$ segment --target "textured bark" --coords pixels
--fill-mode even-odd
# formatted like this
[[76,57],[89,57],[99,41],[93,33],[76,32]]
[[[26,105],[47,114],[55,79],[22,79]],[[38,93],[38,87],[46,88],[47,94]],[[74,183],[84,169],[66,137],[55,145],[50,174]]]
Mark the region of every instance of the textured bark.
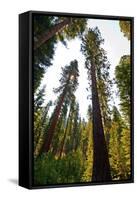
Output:
[[38,49],[40,46],[51,38],[57,33],[62,30],[65,26],[70,24],[71,23],[71,19],[70,18],[66,18],[66,19],[58,24],[57,24],[50,30],[46,32],[39,37],[38,41],[34,43],[34,50]]
[[[64,114],[63,112],[59,119],[59,124],[57,124],[57,127],[56,138],[59,132],[60,133],[64,126],[64,123],[63,122],[65,117],[66,117],[67,112],[66,110]],[[57,145],[57,142],[56,145],[52,146],[53,150],[52,151],[54,155],[54,156],[59,155],[60,150]],[[58,137],[58,144],[60,142]]]
[[48,152],[50,148],[54,134],[55,130],[58,120],[62,105],[63,105],[64,100],[67,93],[68,85],[70,80],[71,74],[72,73],[70,73],[67,81],[61,96],[60,95],[60,99],[57,106],[56,107],[53,116],[52,114],[51,122],[47,131],[47,133],[44,139],[43,138],[44,142],[42,146],[40,151],[39,156],[44,152]]
[[93,66],[92,64],[91,69],[92,88],[92,98],[93,116],[93,150],[94,148],[93,155],[93,166],[92,181],[94,182],[109,181],[111,180],[110,167],[108,155],[107,147],[105,139],[102,121],[101,112],[100,108],[99,99],[98,95],[96,77],[94,64]]
[[56,107],[51,123],[49,128],[47,132],[47,137],[45,141],[45,143],[43,147],[43,151],[46,152],[48,152],[50,148],[50,147],[53,137],[56,125],[57,125],[58,120],[62,105],[63,104],[66,92],[66,90],[64,90],[59,102],[57,106]]

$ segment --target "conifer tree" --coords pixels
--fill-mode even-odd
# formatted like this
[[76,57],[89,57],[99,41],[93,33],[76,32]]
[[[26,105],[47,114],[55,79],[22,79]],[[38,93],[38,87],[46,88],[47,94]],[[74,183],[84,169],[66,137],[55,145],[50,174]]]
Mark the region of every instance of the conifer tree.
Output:
[[120,104],[121,110],[128,124],[130,124],[131,106],[131,63],[130,56],[128,55],[124,55],[126,56],[122,56],[120,60],[119,65],[116,66],[115,70],[115,74],[117,86],[119,91],[120,101],[121,101]]
[[78,67],[78,62],[75,60],[71,62],[69,66],[65,66],[62,70],[62,76],[60,80],[60,82],[61,86],[58,88],[56,90],[57,93],[60,93],[57,104],[55,108],[52,116],[51,117],[50,123],[48,129],[47,128],[46,138],[43,144],[42,150],[43,152],[47,152],[50,150],[50,146],[54,135],[55,130],[59,117],[62,106],[66,98],[72,99],[71,98],[72,94],[74,93],[78,85],[78,78],[79,74]]
[[97,79],[96,75],[97,71],[97,67],[99,67],[101,61],[102,64],[102,57],[104,60],[103,52],[101,46],[103,40],[101,37],[100,31],[96,28],[94,29],[89,29],[88,33],[83,37],[82,42],[82,47],[81,49],[83,53],[86,57],[86,69],[87,67],[90,82],[90,86],[92,94],[92,99],[93,119],[93,150],[94,148],[93,155],[93,168],[92,181],[109,181],[111,180],[110,167],[108,153],[104,132],[102,120],[101,111],[98,92],[97,85]]

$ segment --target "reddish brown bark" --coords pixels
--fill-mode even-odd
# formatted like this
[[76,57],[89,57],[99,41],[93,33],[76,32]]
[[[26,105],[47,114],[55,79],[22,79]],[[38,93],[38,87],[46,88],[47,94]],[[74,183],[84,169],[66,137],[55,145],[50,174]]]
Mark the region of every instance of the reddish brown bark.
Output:
[[100,107],[98,94],[97,87],[96,76],[95,72],[95,68],[92,64],[91,69],[92,88],[92,98],[93,116],[93,150],[94,148],[93,155],[93,166],[92,181],[94,182],[99,181],[109,181],[111,180],[110,167],[108,155],[107,147],[105,139],[102,121],[101,112]]
[[56,127],[59,116],[61,110],[62,104],[63,104],[66,92],[65,91],[67,90],[64,90],[64,91],[57,106],[56,107],[53,118],[52,117],[52,121],[49,128],[47,132],[47,137],[45,141],[45,143],[43,147],[43,151],[46,152],[48,152],[49,151],[52,140],[54,133],[55,127]]
[[70,24],[71,23],[71,19],[70,18],[66,18],[66,19],[58,24],[57,24],[50,30],[46,32],[39,37],[38,41],[34,43],[34,50],[38,49],[40,46],[51,38],[57,33],[62,30],[65,26]]
[[48,152],[50,148],[54,134],[55,130],[58,120],[62,105],[63,105],[64,99],[66,95],[69,82],[70,81],[71,73],[70,73],[67,81],[61,96],[60,97],[59,103],[58,104],[55,109],[54,113],[51,119],[51,122],[47,131],[47,133],[45,137],[46,138],[43,138],[44,143],[43,144],[39,153],[39,157],[42,153],[43,152]]

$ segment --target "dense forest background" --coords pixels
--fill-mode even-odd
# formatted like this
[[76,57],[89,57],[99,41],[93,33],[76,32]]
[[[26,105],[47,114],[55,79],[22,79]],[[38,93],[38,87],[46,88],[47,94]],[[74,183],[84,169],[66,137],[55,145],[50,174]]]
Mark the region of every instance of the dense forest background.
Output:
[[[130,131],[131,99],[131,59],[130,55],[123,55],[115,67],[115,78],[111,79],[110,74],[111,64],[108,60],[106,51],[102,47],[104,40],[98,27],[88,27],[88,19],[82,18],[60,17],[51,16],[37,15],[34,18],[34,96],[34,185],[52,184],[90,182],[99,182],[117,180],[128,180],[131,176],[131,135]],[[81,39],[81,51],[85,59],[84,67],[87,72],[89,85],[87,89],[90,95],[87,96],[91,102],[88,106],[86,118],[82,117],[79,108],[79,103],[76,98],[75,93],[79,85],[79,64],[76,59],[62,67],[62,71],[60,75],[59,86],[53,89],[57,99],[54,102],[50,99],[45,105],[46,86],[41,85],[44,75],[51,66],[55,56],[57,43],[61,42],[67,47],[68,42],[77,38]],[[130,21],[119,21],[119,27],[123,36],[130,40],[130,32],[131,26]],[[113,85],[117,85],[120,102],[118,107],[110,104],[113,91]],[[55,108],[51,112],[51,107]]]

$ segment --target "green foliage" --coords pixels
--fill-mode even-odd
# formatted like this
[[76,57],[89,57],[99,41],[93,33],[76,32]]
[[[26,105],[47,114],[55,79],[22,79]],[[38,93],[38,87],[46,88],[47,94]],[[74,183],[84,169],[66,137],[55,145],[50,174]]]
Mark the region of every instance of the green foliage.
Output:
[[[81,119],[79,111],[79,103],[76,101],[75,92],[77,90],[79,73],[77,60],[72,61],[70,64],[65,66],[62,70],[59,87],[54,89],[54,92],[59,95],[54,103],[55,107],[52,113],[49,111],[52,104],[50,100],[47,105],[44,105],[45,91],[44,87],[40,89],[40,84],[46,70],[52,63],[56,44],[59,39],[62,42],[66,45],[66,39],[68,40],[73,39],[78,36],[82,39],[81,51],[85,56],[86,60],[85,65],[88,71],[89,88],[92,89],[92,79],[93,65],[95,69],[96,82],[105,136],[109,157],[112,180],[126,180],[130,178],[131,172],[131,146],[129,124],[130,114],[130,96],[131,90],[130,85],[131,79],[130,60],[130,56],[127,55],[122,57],[119,64],[116,68],[115,73],[117,86],[119,91],[121,114],[115,105],[110,113],[109,103],[111,96],[111,85],[114,83],[110,80],[109,73],[110,65],[107,59],[106,53],[102,47],[104,41],[98,28],[91,29],[83,36],[86,26],[86,19],[72,18],[70,24],[66,26],[38,48],[34,53],[34,138],[34,184],[39,185],[71,183],[90,182],[92,181],[94,148],[93,133],[93,118],[96,113],[93,113],[93,107],[89,104],[87,115],[87,120]],[[40,16],[36,16],[34,20],[34,41],[37,41],[42,34],[45,33],[45,26],[47,31],[51,30],[54,26],[66,18],[64,17]],[[47,139],[51,132],[51,129],[48,134],[49,128],[56,123],[52,130],[54,134],[49,149],[46,153],[41,153],[42,146]],[[123,26],[121,21],[120,23],[121,29],[129,40],[130,39],[129,28],[127,24]],[[61,99],[64,94],[63,102]]]
[[122,134],[121,141],[121,149],[122,159],[122,163],[124,166],[123,165],[124,178],[126,179],[130,179],[131,173],[131,135],[130,130],[126,127],[124,128],[123,128],[122,132],[121,136]]
[[34,149],[35,149],[39,140],[39,138],[43,129],[42,125],[44,124],[42,124],[43,110],[43,105],[42,105],[44,101],[45,87],[45,85],[43,88],[38,90],[34,97]]
[[52,101],[49,101],[46,106],[41,108],[40,106],[40,108],[36,110],[35,106],[34,109],[35,107],[34,112],[34,155],[36,158],[39,154],[40,149],[43,142],[43,138],[44,138],[49,121],[48,114],[49,109],[52,104]]
[[106,53],[104,49],[100,46],[104,43],[104,41],[101,36],[101,34],[98,28],[97,27],[93,29],[89,29],[89,30],[87,34],[82,40],[81,50],[86,57],[85,67],[88,69],[88,75],[89,83],[90,87],[92,87],[91,82],[91,77],[92,65],[95,67],[96,71],[97,86],[99,99],[102,117],[104,126],[107,126],[110,116],[110,110],[108,106],[108,102],[110,101],[111,97],[111,90],[112,82],[110,78],[109,73],[110,65],[107,59]]
[[106,53],[104,49],[100,46],[104,43],[104,41],[101,36],[101,34],[98,28],[97,27],[93,29],[89,29],[88,33],[82,38],[82,42],[81,49],[82,53],[85,55],[86,59],[85,66],[88,70],[88,74],[89,86],[92,87],[91,81],[92,66],[96,67],[95,68],[97,82],[97,86],[100,103],[102,114],[104,118],[108,115],[109,111],[108,105],[108,101],[110,100],[111,93],[111,89],[112,81],[110,80],[109,73],[110,65],[107,59]]
[[[56,42],[56,37],[53,37],[51,40],[46,43],[46,45],[42,45],[39,49],[34,51],[34,63],[40,65],[40,66],[45,65],[43,66],[47,67],[51,65],[51,61],[53,58],[55,47]],[[47,32],[54,24],[54,17],[48,16],[42,16],[36,15],[34,18],[34,41],[37,41],[40,35],[44,33],[46,28]]]
[[82,135],[83,135],[83,142],[86,141],[87,141],[86,144],[86,153],[82,152],[85,154],[83,158],[84,158],[84,172],[82,177],[82,181],[87,182],[91,182],[92,178],[92,174],[93,162],[93,144],[92,129],[92,123],[90,119],[86,125],[85,129]]
[[34,93],[35,93],[40,84],[43,77],[44,77],[44,73],[45,71],[43,67],[39,67],[41,66],[37,64],[34,64]]
[[129,179],[130,177],[131,170],[130,167],[130,132],[129,128],[125,126],[124,121],[123,121],[119,112],[115,106],[113,109],[113,119],[110,131],[110,135],[109,152],[110,158],[111,172],[113,180],[122,180]]
[[127,37],[128,40],[130,40],[131,34],[130,33],[131,29],[130,31],[131,27],[131,21],[119,21],[119,24],[121,32],[123,32],[124,36]]
[[117,65],[115,71],[116,82],[118,87],[120,99],[121,103],[120,103],[122,114],[123,112],[124,116],[128,123],[129,123],[130,119],[131,107],[131,102],[130,98],[131,94],[131,63],[130,56],[126,55],[121,57],[118,67]]
[[[56,37],[53,37],[53,38],[48,41],[47,41],[46,45],[43,45],[38,49],[34,51],[34,58],[33,62],[34,66],[34,92],[36,91],[40,84],[45,72],[46,72],[47,67],[48,67],[52,65],[52,60],[54,55],[55,49],[55,45],[57,42]],[[48,30],[53,26],[54,22],[54,17],[48,16],[42,16],[36,15],[34,18],[34,41],[37,41],[39,37],[39,35],[43,34],[45,31],[45,26],[47,31]]]
[[[35,49],[34,54],[34,91],[36,91],[36,90],[40,84],[44,74],[47,68],[48,67],[52,65],[52,60],[54,55],[55,49],[55,45],[59,39],[65,46],[66,44],[65,38],[66,39],[73,39],[77,36],[82,36],[80,35],[84,32],[86,25],[86,19],[72,18],[74,19],[70,19],[71,21],[71,23],[67,26],[64,27],[64,29],[58,30],[49,40],[44,43],[37,49]],[[65,18],[61,17],[45,16],[41,16],[37,15],[34,18],[34,43],[39,41],[39,38],[51,30],[52,32],[52,27],[53,29],[55,25],[59,23],[63,20],[65,20]]]
[[93,113],[91,105],[89,105],[88,108],[87,117],[88,115],[88,119],[90,122],[93,118]]
[[73,98],[73,94],[77,88],[78,86],[78,79],[79,75],[78,64],[77,60],[75,60],[70,62],[70,65],[67,65],[63,68],[62,69],[61,77],[59,81],[61,86],[57,87],[59,88],[54,89],[55,94],[56,93],[60,93],[63,92],[64,88],[67,87],[67,94],[68,98]]
[[35,159],[34,168],[34,175],[35,179],[34,181],[36,185],[51,184],[65,183],[69,183],[80,182],[81,177],[83,170],[83,168],[81,160],[81,156],[80,152],[74,152],[76,153],[71,153],[66,157],[61,158],[63,159],[58,159],[54,157],[52,153],[48,153],[47,155],[44,154],[40,156],[36,161]]
[[103,59],[102,54],[104,52],[100,46],[104,41],[101,36],[101,34],[98,28],[97,27],[93,29],[89,28],[89,29],[86,35],[82,38],[81,51],[84,55],[86,57],[85,66],[88,71],[88,78],[90,82],[89,81],[90,88],[91,86],[91,73],[92,67],[93,65],[96,69],[102,64]]
[[104,41],[98,28],[97,26],[96,28],[92,29],[90,27],[87,33],[82,39],[81,51],[85,56],[86,57],[85,66],[88,72],[89,86],[92,93],[92,98],[93,120],[93,152],[94,150],[93,157],[93,167],[92,180],[95,181],[102,181],[100,180],[106,181],[111,180],[110,168],[109,157],[108,158],[107,144],[105,140],[105,133],[103,125],[106,126],[108,119],[107,121],[108,115],[108,98],[110,93],[109,80],[109,75],[108,70],[110,66],[108,62],[107,61],[106,53],[104,49],[103,50],[102,45]]
[[83,32],[84,32],[87,24],[87,20],[84,18],[71,18],[71,22],[70,25],[69,25],[65,27],[64,28],[61,33],[61,34],[63,38],[67,38],[69,40],[73,39],[77,36],[81,37]]
[[34,109],[35,113],[36,111],[41,109],[42,108],[42,104],[44,103],[45,87],[47,86],[43,86],[42,88],[37,91],[34,97]]

